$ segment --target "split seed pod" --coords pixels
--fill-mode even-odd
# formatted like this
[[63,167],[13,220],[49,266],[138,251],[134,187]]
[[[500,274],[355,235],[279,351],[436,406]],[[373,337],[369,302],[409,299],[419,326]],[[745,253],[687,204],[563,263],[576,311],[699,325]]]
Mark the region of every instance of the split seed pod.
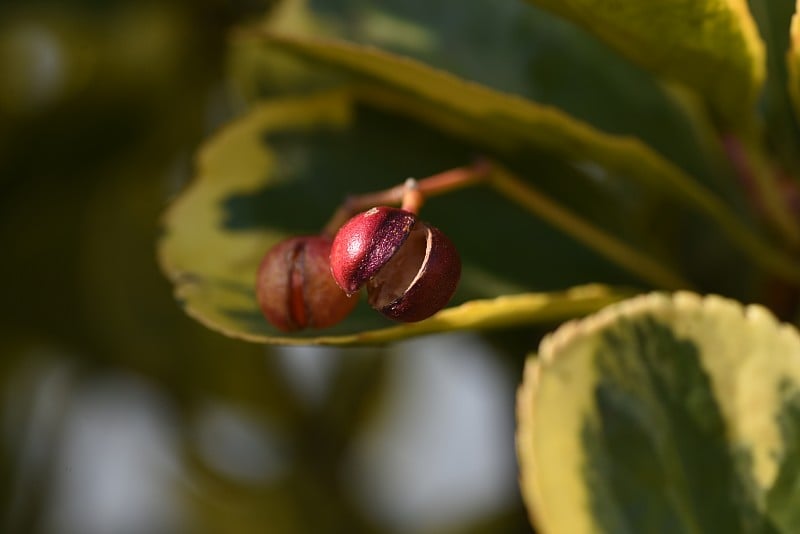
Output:
[[392,319],[404,322],[421,321],[436,313],[448,303],[454,293],[460,278],[461,266],[459,255],[453,243],[438,229],[418,219],[416,215],[403,209],[388,207],[376,207],[353,217],[341,227],[333,241],[330,259],[331,271],[337,284],[348,294],[353,294],[366,285],[370,306]]
[[267,320],[282,331],[290,332],[307,328],[325,328],[338,323],[348,315],[357,304],[357,298],[352,298],[342,291],[332,278],[329,263],[331,239],[320,236],[303,236],[288,239],[279,243],[268,251],[261,263],[257,273],[256,295],[261,311]]

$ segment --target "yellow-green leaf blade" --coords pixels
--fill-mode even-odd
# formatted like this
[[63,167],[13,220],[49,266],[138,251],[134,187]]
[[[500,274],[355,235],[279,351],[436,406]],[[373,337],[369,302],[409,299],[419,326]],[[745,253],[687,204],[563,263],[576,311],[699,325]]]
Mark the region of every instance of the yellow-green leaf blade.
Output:
[[638,0],[627,0],[610,3],[596,0],[528,0],[533,3],[566,17],[596,36],[636,63],[666,78],[680,82],[698,92],[712,109],[729,123],[736,125],[750,119],[765,78],[765,49],[745,0],[652,0],[645,2]]
[[566,291],[543,293],[525,293],[498,297],[493,299],[473,300],[458,306],[447,308],[425,321],[350,334],[332,336],[326,335],[308,339],[301,339],[285,337],[242,336],[251,341],[288,344],[309,343],[335,345],[369,345],[389,343],[411,337],[460,330],[486,330],[532,324],[550,323],[585,315],[624,298],[628,291],[614,289],[599,285],[577,286]]
[[523,494],[538,527],[544,533],[621,532],[795,532],[800,526],[800,518],[791,503],[800,497],[800,464],[796,460],[796,440],[800,427],[800,336],[790,325],[780,325],[763,307],[744,307],[726,299],[679,293],[673,296],[654,294],[619,303],[581,321],[569,323],[542,342],[538,359],[530,358],[518,399],[518,446]]

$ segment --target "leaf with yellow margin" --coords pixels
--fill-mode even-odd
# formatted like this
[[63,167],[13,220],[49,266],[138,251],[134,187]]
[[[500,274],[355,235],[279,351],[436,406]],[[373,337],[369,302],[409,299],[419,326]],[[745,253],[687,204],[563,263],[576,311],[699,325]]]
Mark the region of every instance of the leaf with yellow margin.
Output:
[[673,295],[655,293],[620,302],[584,319],[567,323],[542,341],[538,357],[529,358],[519,393],[517,441],[523,496],[539,531],[546,534],[604,532],[797,532],[800,527],[800,456],[800,335],[791,325],[779,324],[767,310],[714,296],[704,297],[681,291]]
[[[442,170],[454,162],[469,162],[471,149],[405,122],[358,108],[347,92],[335,91],[308,97],[282,99],[262,103],[212,137],[199,153],[196,179],[176,198],[163,219],[164,230],[158,246],[162,269],[175,285],[175,294],[188,313],[206,326],[232,337],[263,343],[379,344],[419,335],[462,329],[482,329],[562,320],[589,313],[626,295],[598,284],[556,291],[582,281],[562,268],[550,269],[548,274],[536,274],[541,252],[535,245],[518,247],[512,261],[485,252],[529,241],[542,246],[564,237],[522,212],[514,213],[503,198],[487,195],[486,191],[473,191],[473,198],[438,199],[425,207],[425,216],[445,209],[440,225],[460,245],[464,271],[454,305],[422,323],[395,326],[363,303],[341,324],[323,331],[309,331],[290,336],[275,329],[261,316],[255,297],[255,273],[261,258],[271,246],[289,235],[317,232],[347,193],[385,184],[393,172],[412,161],[409,168]],[[600,278],[606,267],[589,253],[560,243],[566,261],[589,265]],[[462,204],[474,205],[478,198],[487,221],[519,228],[519,232],[498,237],[496,227],[476,219]],[[548,290],[532,291],[531,287],[544,287]]]

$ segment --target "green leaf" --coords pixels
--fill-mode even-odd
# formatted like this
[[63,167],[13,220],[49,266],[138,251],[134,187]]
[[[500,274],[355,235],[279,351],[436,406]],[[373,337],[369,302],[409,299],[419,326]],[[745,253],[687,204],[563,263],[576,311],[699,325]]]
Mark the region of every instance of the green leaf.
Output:
[[793,327],[779,324],[769,312],[758,306],[744,307],[731,300],[683,292],[670,296],[656,293],[621,302],[583,320],[567,323],[542,342],[538,358],[530,357],[518,396],[518,447],[523,495],[539,530],[546,533],[620,532],[797,532],[800,526],[796,503],[800,495],[800,463],[797,459],[800,428],[800,337]]
[[790,35],[790,49],[787,57],[788,69],[788,87],[790,96],[794,107],[797,120],[800,121],[800,1],[797,1],[796,10],[791,20]]
[[697,92],[720,118],[733,125],[746,125],[752,120],[756,102],[765,78],[765,50],[745,0],[651,0],[645,3],[638,0],[624,0],[611,3],[594,0],[577,0],[566,2],[558,0],[528,0],[533,3],[566,17],[597,37],[634,62],[668,79],[680,82]]
[[[312,28],[300,28],[285,17],[275,17],[269,25],[273,30],[297,35],[334,37],[414,58],[427,64],[500,91],[511,93],[560,109],[603,130],[638,137],[698,177],[708,178],[710,170],[703,161],[696,133],[678,105],[667,95],[657,80],[608,48],[598,45],[594,38],[572,24],[525,2],[515,1],[500,3],[490,0],[437,0],[434,7],[429,0],[374,0],[367,3],[360,0],[311,0],[308,16],[321,21]],[[729,192],[731,183],[729,179],[725,184]]]
[[[584,248],[563,240],[562,235],[486,189],[457,192],[426,204],[424,212],[458,244],[464,267],[454,306],[421,323],[395,326],[362,303],[346,321],[331,329],[290,337],[275,330],[261,317],[254,294],[255,272],[264,252],[285,236],[318,232],[347,193],[362,192],[398,184],[413,171],[433,173],[471,160],[472,150],[414,122],[358,106],[346,92],[331,92],[308,97],[264,102],[210,140],[199,153],[197,178],[175,201],[164,218],[164,233],[158,245],[162,268],[175,285],[175,294],[190,315],[216,331],[251,341],[277,343],[376,344],[412,336],[458,329],[480,329],[563,319],[588,313],[623,297],[623,293],[595,285],[562,292],[556,290],[585,282],[587,265],[598,281],[629,282],[618,270]],[[543,263],[540,247],[550,247],[559,252]],[[479,206],[483,217],[477,218],[466,206]]]
[[[358,76],[359,97],[386,107],[396,109],[493,149],[509,152],[534,146],[545,149],[569,161],[598,163],[605,167],[669,192],[689,197],[708,196],[707,192],[697,187],[690,178],[635,139],[604,134],[556,109],[470,83],[417,62],[371,48],[352,45],[341,41],[289,37],[276,34],[243,33],[243,38],[261,40],[265,45],[320,62],[323,66],[334,67]],[[487,128],[497,135],[486,136]]]
[[[333,69],[354,84],[357,98],[370,104],[416,118],[501,158],[514,159],[527,152],[543,151],[574,167],[598,170],[620,180],[585,180],[581,186],[588,187],[595,182],[595,191],[603,192],[598,182],[610,189],[621,187],[625,192],[605,193],[613,199],[608,204],[592,198],[591,205],[570,206],[581,213],[596,211],[602,206],[606,218],[609,205],[614,205],[634,189],[638,190],[637,204],[670,199],[672,211],[687,206],[715,222],[719,230],[758,265],[787,280],[800,281],[800,271],[793,260],[767,243],[740,220],[728,206],[704,187],[637,139],[606,134],[558,110],[465,81],[417,62],[366,47],[356,46],[338,41],[289,37],[271,33],[244,32],[241,39],[260,41],[271,51],[279,50],[295,57],[306,58],[318,70]],[[614,226],[613,231],[625,232],[638,248],[658,257],[652,235],[636,234],[642,227],[631,213],[624,225]],[[591,197],[585,188],[582,195],[566,195],[557,197],[560,202],[579,202]]]

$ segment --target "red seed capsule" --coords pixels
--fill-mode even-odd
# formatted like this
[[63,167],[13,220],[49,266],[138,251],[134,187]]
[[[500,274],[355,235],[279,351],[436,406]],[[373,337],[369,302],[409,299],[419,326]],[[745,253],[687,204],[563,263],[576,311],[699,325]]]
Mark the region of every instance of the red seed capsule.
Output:
[[338,286],[351,295],[366,285],[370,305],[388,317],[402,322],[413,322],[425,319],[442,309],[450,300],[460,279],[461,263],[455,246],[441,231],[419,220],[415,214],[398,208],[378,207],[356,215],[341,227],[333,241],[330,259],[331,271]]
[[288,239],[279,243],[267,252],[260,265],[257,276],[256,295],[261,310],[266,319],[279,329],[288,332],[309,328],[323,328],[335,325],[346,317],[356,305],[358,299],[350,297],[339,288],[331,276],[329,264],[331,240],[321,236],[303,236]]

